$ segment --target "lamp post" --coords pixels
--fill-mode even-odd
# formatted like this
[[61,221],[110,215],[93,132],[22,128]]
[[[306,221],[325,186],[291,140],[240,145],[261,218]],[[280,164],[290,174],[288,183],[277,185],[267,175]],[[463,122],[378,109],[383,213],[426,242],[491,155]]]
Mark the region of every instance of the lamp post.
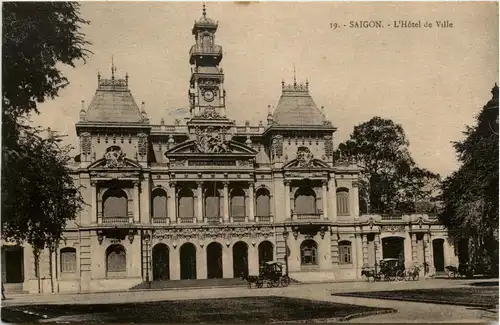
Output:
[[285,260],[286,274],[288,277],[288,263],[289,249],[287,244],[287,240],[289,236],[289,233],[286,229],[283,233],[283,235],[285,242],[285,254],[284,258]]
[[149,232],[145,232],[144,236],[144,240],[146,245],[146,281],[148,284],[148,288],[151,289],[151,283],[149,273],[149,245],[151,237],[150,236]]

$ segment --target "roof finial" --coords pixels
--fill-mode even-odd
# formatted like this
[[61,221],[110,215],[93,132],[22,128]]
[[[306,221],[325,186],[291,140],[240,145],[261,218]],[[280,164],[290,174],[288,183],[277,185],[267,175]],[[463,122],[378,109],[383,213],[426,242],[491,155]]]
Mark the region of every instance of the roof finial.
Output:
[[116,70],[116,68],[114,64],[114,55],[112,55],[112,66],[111,64],[112,79],[116,78],[114,76],[114,74]]
[[203,17],[206,17],[206,9],[205,2],[203,2],[203,10],[202,8]]
[[295,63],[293,64],[294,78],[294,86],[295,88],[297,84],[296,80],[296,76]]

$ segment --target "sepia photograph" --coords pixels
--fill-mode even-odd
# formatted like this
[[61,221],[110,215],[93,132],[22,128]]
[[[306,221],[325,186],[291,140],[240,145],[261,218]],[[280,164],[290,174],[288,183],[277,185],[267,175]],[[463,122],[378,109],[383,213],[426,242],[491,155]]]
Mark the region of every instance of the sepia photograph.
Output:
[[1,319],[3,323],[92,323],[219,324],[300,323],[498,323],[499,184],[499,9],[498,2],[279,1],[132,1],[30,2],[2,1],[1,263]]

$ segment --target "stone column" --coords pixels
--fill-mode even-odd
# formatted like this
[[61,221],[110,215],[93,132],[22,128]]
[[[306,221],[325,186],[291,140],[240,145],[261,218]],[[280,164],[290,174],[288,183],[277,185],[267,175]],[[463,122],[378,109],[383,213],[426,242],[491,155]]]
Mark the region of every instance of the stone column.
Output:
[[353,242],[351,246],[352,248],[351,257],[353,265],[353,267],[355,270],[355,279],[359,278],[361,271],[360,271],[362,267],[362,250],[361,246],[362,244],[360,236],[360,234],[354,234],[354,238]]
[[[423,242],[424,256],[424,260],[428,265],[428,269],[427,269],[430,273],[430,268],[432,264],[431,261],[430,251],[430,247],[429,247],[431,243],[430,242],[428,233],[425,233],[423,237]],[[425,271],[425,265],[424,267],[424,273]]]
[[224,222],[228,222],[229,220],[229,203],[228,186],[228,182],[224,182],[223,185],[224,185],[223,190],[223,214]]
[[353,217],[358,217],[359,215],[359,196],[358,181],[353,181],[352,184],[352,193],[353,193],[351,201],[351,207],[352,207],[351,211],[351,215],[355,216]]
[[135,195],[134,210],[133,223],[140,223],[140,189],[139,184],[141,184],[137,181],[135,181],[134,184],[134,191]]
[[202,189],[203,183],[202,181],[198,181],[197,184],[197,205],[196,214],[198,224],[203,222],[203,193]]
[[416,263],[418,261],[417,250],[417,234],[413,232],[414,233],[411,233],[412,252],[412,259],[413,263]]
[[168,216],[170,220],[171,223],[175,223],[177,218],[176,211],[176,184],[175,182],[171,182],[169,183],[168,192],[168,196],[167,200],[168,208]]
[[323,219],[328,220],[329,218],[328,207],[328,203],[327,196],[328,198],[327,187],[327,182],[325,179],[322,183],[322,203],[323,215]]
[[335,180],[336,179],[332,178],[329,181],[329,195],[330,203],[329,220],[336,221],[337,219],[337,210],[336,191],[336,187]]
[[284,195],[285,201],[285,219],[291,219],[290,197],[290,181],[286,180],[284,181],[285,187],[285,191]]
[[252,245],[248,247],[248,261],[249,275],[259,275],[259,270],[258,251],[258,247],[256,244],[255,247],[252,243]]
[[255,183],[251,182],[249,184],[248,194],[249,206],[249,212],[248,221],[253,222],[255,218],[254,213],[254,208],[255,204],[254,197],[254,184]]
[[382,246],[379,233],[375,233],[374,240],[375,240],[374,244],[376,245],[375,256],[375,260],[376,264],[379,264],[379,262],[382,258]]
[[224,242],[224,244],[222,252],[222,260],[223,274],[223,278],[233,278],[233,272],[234,274],[233,265],[233,258],[231,246],[228,247]]
[[361,234],[362,244],[362,250],[363,260],[363,264],[368,264],[368,241],[367,234]]
[[97,185],[96,181],[90,181],[91,187],[91,196],[92,194],[91,201],[91,216],[90,223],[95,223],[93,222],[102,223],[102,214],[100,219],[99,217],[98,219],[97,208],[98,210],[97,190]]

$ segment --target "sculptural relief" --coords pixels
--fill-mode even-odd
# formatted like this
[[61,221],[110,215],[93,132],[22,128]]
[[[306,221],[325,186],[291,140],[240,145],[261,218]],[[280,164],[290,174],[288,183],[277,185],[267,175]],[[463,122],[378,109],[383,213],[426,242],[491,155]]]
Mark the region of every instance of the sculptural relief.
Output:
[[196,129],[195,151],[201,153],[226,153],[231,152],[228,142],[224,138],[224,133],[218,132],[212,127],[208,127],[203,129],[199,128]]
[[104,166],[109,168],[122,167],[125,165],[125,154],[119,146],[112,146],[108,148],[107,147],[105,154],[104,153],[105,164]]
[[309,148],[305,147],[299,147],[297,151],[297,166],[300,167],[310,167],[312,164],[313,154],[311,153]]

